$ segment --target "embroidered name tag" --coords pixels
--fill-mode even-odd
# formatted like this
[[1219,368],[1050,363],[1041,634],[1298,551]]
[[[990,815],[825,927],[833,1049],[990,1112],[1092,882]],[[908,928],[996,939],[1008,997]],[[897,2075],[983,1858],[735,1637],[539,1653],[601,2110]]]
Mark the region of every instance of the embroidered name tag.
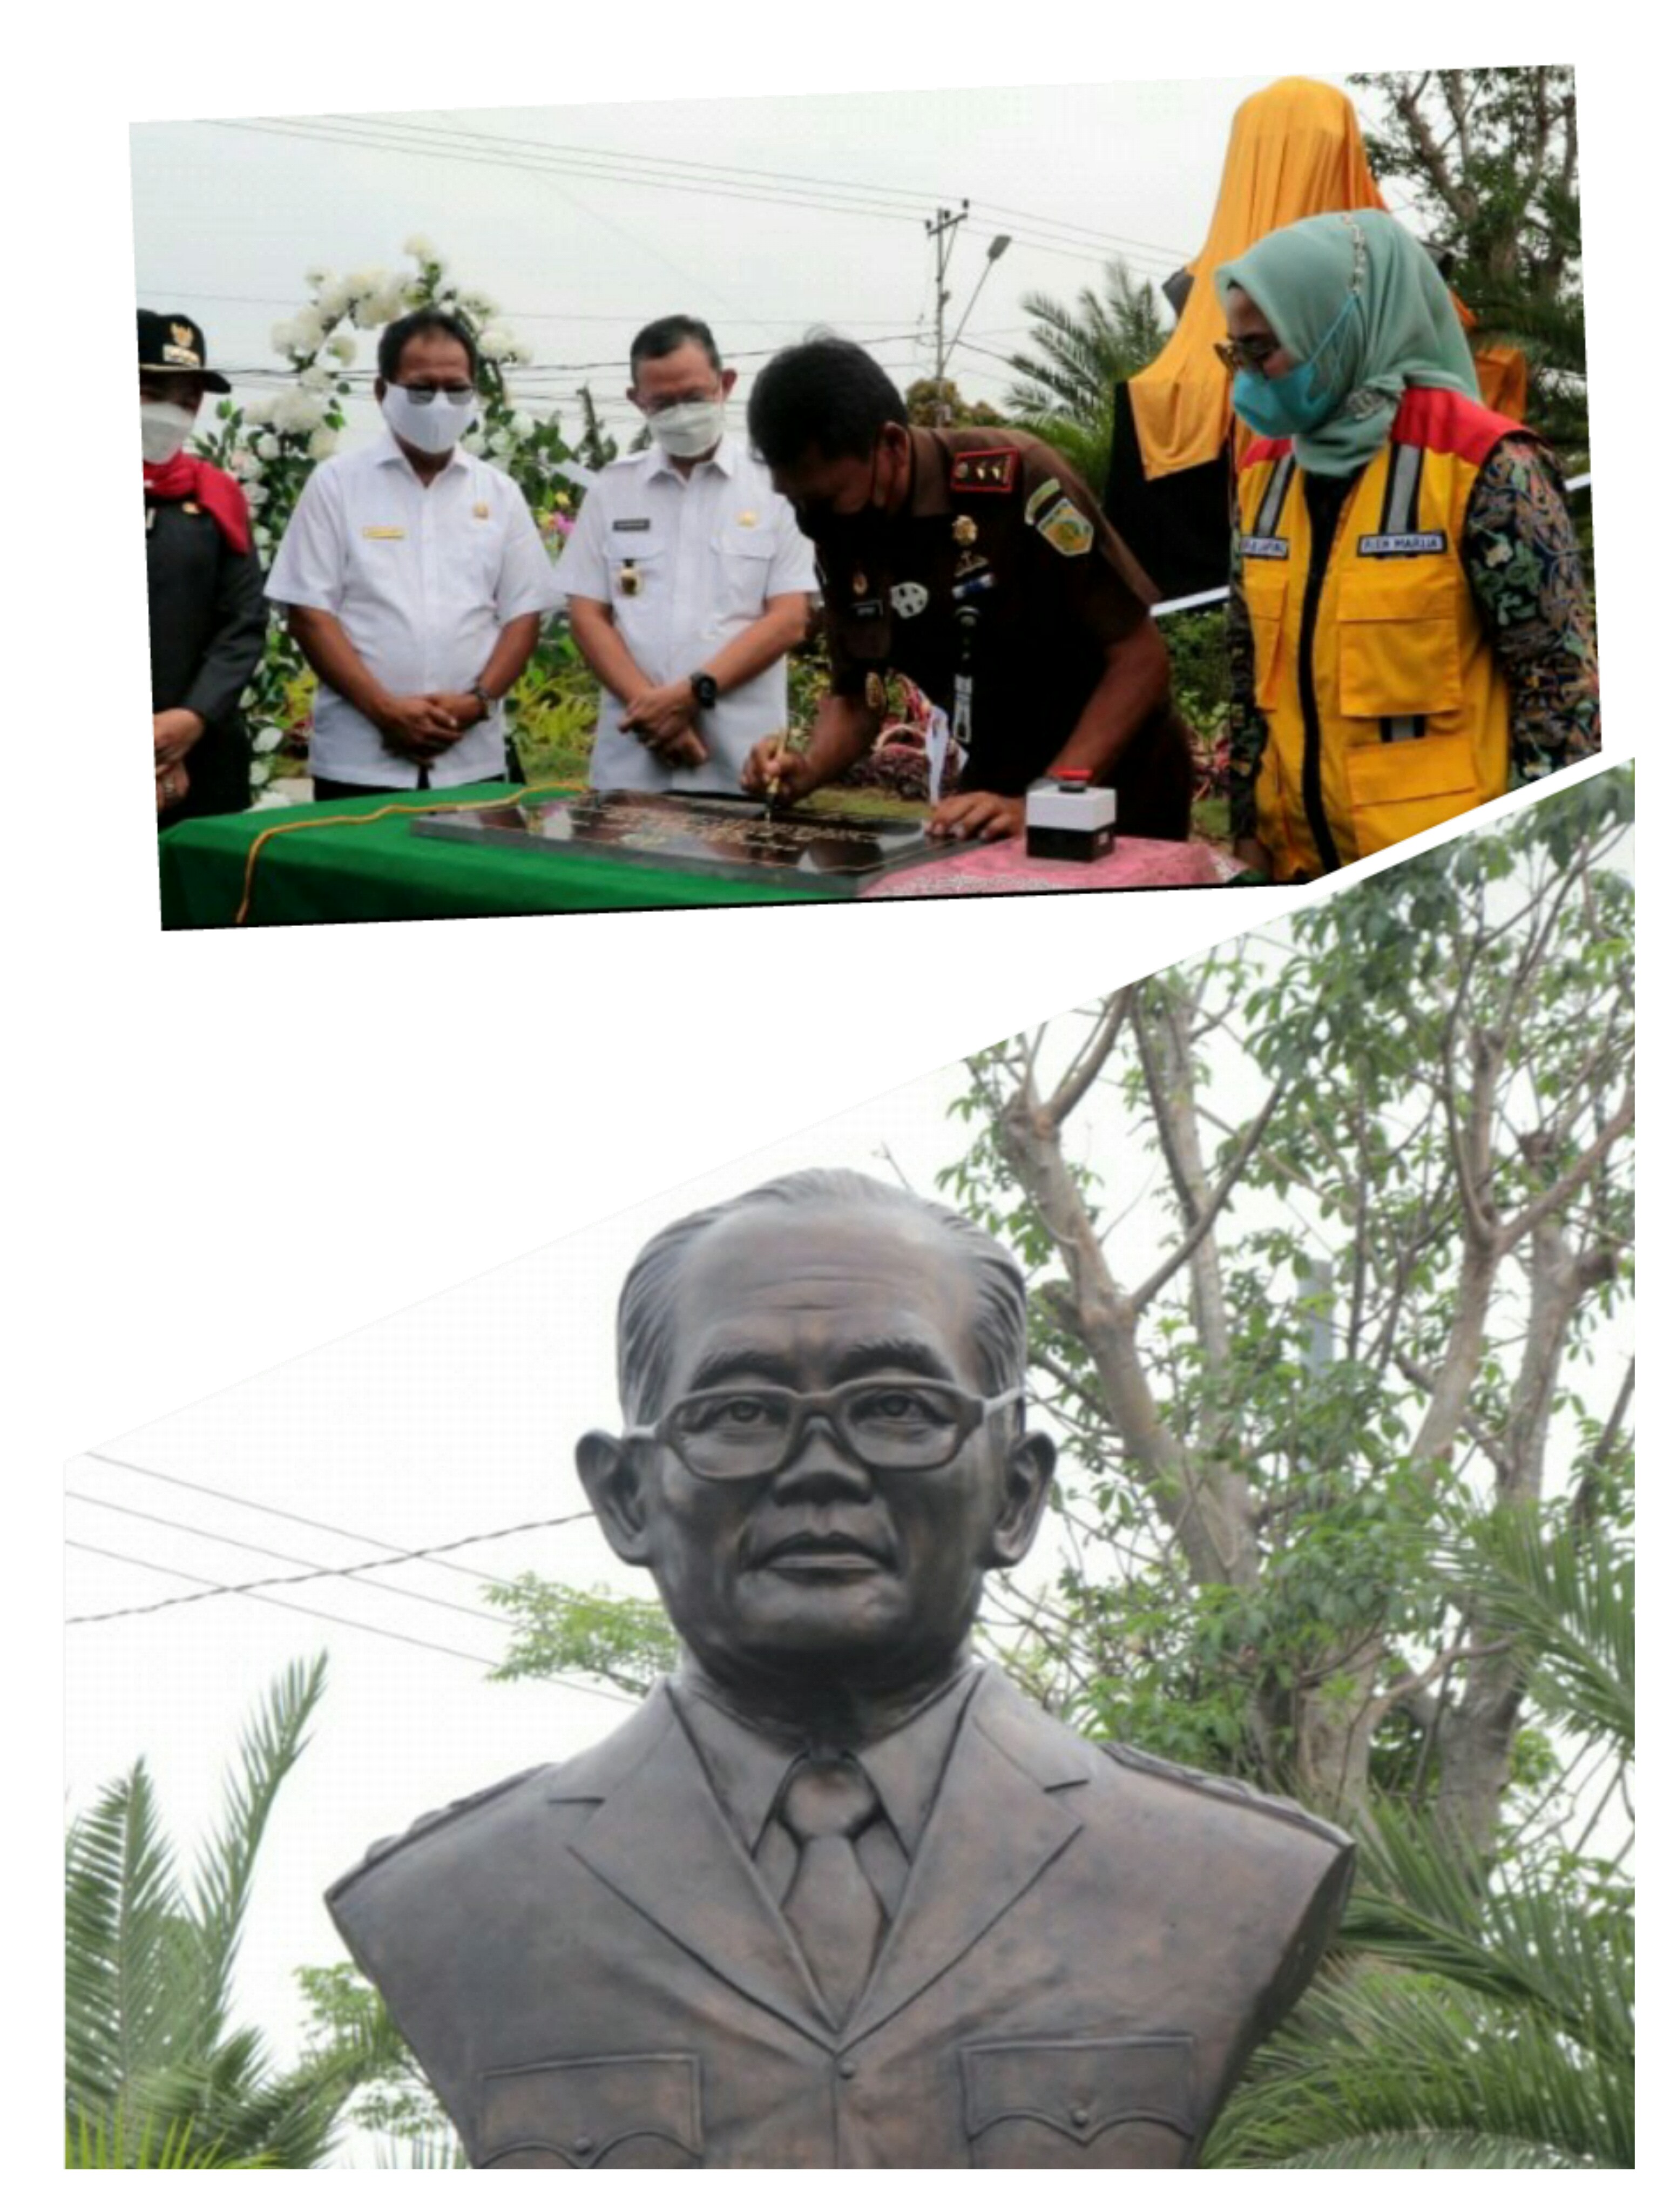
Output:
[[1240,539],[1240,550],[1243,559],[1273,560],[1285,560],[1289,557],[1290,542],[1285,538],[1244,536]]
[[1358,552],[1360,556],[1376,558],[1408,557],[1421,555],[1443,553],[1447,549],[1446,534],[1441,532],[1365,535],[1358,538]]
[[613,530],[618,532],[648,532],[652,526],[651,518],[627,518],[615,520],[612,524]]
[[368,539],[404,539],[407,534],[404,526],[364,526],[362,535]]

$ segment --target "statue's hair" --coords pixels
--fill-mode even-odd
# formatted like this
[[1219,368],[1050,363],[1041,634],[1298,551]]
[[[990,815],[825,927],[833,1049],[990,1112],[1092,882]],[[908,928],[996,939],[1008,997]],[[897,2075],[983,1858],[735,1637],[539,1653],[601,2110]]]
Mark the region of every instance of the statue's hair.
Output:
[[970,1268],[975,1295],[977,1348],[987,1390],[995,1394],[1024,1382],[1027,1354],[1026,1290],[1023,1273],[1010,1252],[969,1219],[945,1206],[850,1170],[808,1170],[789,1175],[670,1224],[643,1246],[624,1281],[618,1305],[617,1349],[620,1396],[626,1417],[634,1423],[656,1419],[671,1367],[673,1315],[683,1270],[696,1243],[713,1227],[748,1208],[821,1206],[871,1212],[933,1224],[951,1240],[951,1257]]

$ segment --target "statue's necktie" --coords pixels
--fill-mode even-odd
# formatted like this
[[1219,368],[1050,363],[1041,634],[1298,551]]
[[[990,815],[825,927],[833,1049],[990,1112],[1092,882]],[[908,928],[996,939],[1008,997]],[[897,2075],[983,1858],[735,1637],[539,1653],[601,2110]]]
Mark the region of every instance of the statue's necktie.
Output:
[[781,1801],[779,1817],[799,1846],[798,1862],[781,1906],[824,1998],[840,2021],[848,2018],[865,1986],[885,1923],[885,1914],[861,1866],[854,1840],[880,1814],[879,1799],[862,1768],[848,1757],[835,1761],[806,1760],[795,1770]]

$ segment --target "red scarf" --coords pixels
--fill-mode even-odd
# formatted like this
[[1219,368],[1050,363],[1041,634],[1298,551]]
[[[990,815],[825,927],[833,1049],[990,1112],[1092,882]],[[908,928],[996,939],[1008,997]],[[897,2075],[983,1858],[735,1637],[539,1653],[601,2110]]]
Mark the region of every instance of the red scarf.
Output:
[[233,551],[242,555],[249,550],[252,541],[249,513],[240,485],[232,477],[206,462],[181,452],[162,465],[143,464],[145,490],[155,499],[165,501],[195,501],[213,518]]

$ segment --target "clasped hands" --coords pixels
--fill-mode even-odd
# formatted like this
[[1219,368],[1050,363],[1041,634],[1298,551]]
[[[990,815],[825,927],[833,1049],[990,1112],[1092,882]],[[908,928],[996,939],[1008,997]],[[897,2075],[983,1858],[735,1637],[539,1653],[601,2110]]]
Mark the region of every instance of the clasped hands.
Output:
[[668,767],[697,767],[708,762],[710,753],[692,722],[697,706],[690,684],[684,679],[678,682],[651,687],[626,699],[619,722],[620,728],[633,732]]
[[453,744],[468,729],[485,718],[486,708],[474,693],[434,693],[391,697],[373,717],[388,749],[416,762],[430,763]]

